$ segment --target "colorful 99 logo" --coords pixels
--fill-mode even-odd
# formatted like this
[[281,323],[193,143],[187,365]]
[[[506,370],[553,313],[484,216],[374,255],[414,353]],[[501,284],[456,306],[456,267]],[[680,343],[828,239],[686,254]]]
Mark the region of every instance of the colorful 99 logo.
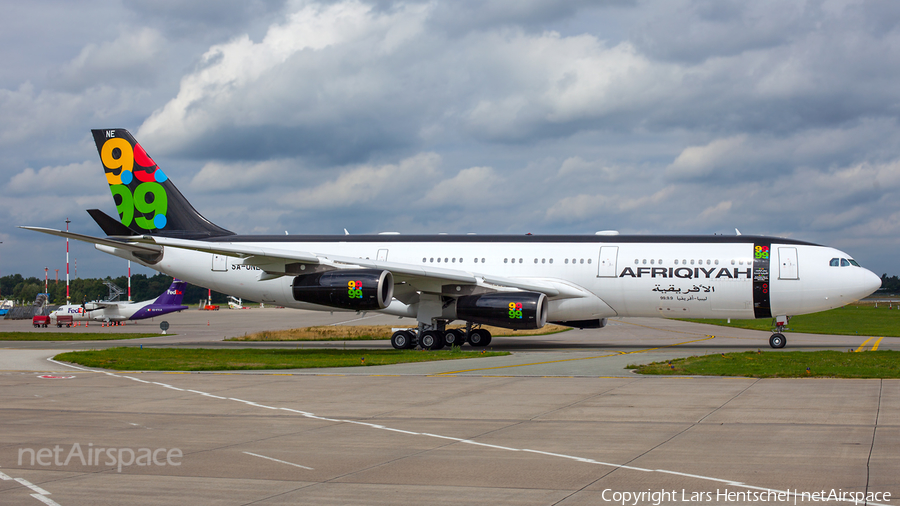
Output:
[[508,308],[509,306],[509,319],[523,319],[522,303],[518,303],[510,302]]
[[162,183],[168,178],[157,166],[138,143],[132,144],[124,138],[109,138],[102,146],[100,156],[105,169],[107,179],[122,223],[126,226],[134,225],[145,230],[163,229],[167,223],[168,198]]
[[348,296],[351,300],[355,298],[362,299],[363,295],[362,286],[363,286],[362,281],[348,281]]

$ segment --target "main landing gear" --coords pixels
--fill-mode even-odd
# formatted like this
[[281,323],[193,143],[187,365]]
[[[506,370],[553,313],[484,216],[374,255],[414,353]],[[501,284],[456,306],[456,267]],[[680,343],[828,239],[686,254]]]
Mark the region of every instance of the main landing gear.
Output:
[[772,348],[777,349],[784,348],[786,344],[786,338],[783,333],[784,328],[788,323],[790,319],[790,316],[777,316],[775,320],[776,326],[775,333],[772,334],[769,339],[769,343]]
[[491,341],[491,333],[485,329],[479,328],[472,329],[469,322],[465,329],[417,329],[397,330],[391,337],[391,346],[396,349],[412,349],[419,345],[422,349],[437,350],[445,347],[460,346],[468,342],[472,347],[480,348],[488,346]]

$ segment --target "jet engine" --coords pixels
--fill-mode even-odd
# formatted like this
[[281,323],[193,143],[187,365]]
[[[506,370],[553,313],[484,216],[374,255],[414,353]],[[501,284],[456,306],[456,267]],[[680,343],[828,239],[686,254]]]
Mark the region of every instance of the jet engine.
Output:
[[457,299],[456,310],[457,318],[471,322],[513,329],[535,329],[543,327],[547,320],[547,310],[546,297],[543,293],[525,292],[501,292],[476,295],[462,296]]
[[336,270],[297,276],[293,279],[292,288],[293,298],[297,301],[350,310],[374,310],[383,309],[391,303],[394,286],[392,273],[385,270],[363,269],[359,270]]

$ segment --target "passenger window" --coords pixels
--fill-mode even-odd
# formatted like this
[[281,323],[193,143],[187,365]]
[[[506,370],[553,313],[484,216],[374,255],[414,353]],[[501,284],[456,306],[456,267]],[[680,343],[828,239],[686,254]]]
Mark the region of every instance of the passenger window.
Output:
[[841,267],[849,266],[850,265],[848,261],[846,259],[842,258],[840,259],[841,265]]
[[829,265],[833,267],[835,266],[839,266],[839,259],[837,258],[832,258]]

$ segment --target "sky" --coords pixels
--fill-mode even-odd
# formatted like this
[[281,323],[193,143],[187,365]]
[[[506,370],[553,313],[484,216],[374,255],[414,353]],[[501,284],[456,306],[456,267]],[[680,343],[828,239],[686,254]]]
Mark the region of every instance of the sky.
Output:
[[[236,233],[355,234],[384,232],[421,233],[592,234],[600,229],[639,234],[749,234],[787,237],[838,247],[878,274],[900,275],[900,1],[880,1],[596,1],[485,0],[411,1],[154,0],[85,2],[38,0],[6,4],[0,25],[0,275],[43,276],[44,267],[65,273],[65,241],[16,228],[21,225],[49,227],[93,235],[103,234],[84,210],[95,207],[116,215],[90,128],[128,128],[187,198],[209,220]],[[126,262],[72,241],[79,278],[124,275]]]

